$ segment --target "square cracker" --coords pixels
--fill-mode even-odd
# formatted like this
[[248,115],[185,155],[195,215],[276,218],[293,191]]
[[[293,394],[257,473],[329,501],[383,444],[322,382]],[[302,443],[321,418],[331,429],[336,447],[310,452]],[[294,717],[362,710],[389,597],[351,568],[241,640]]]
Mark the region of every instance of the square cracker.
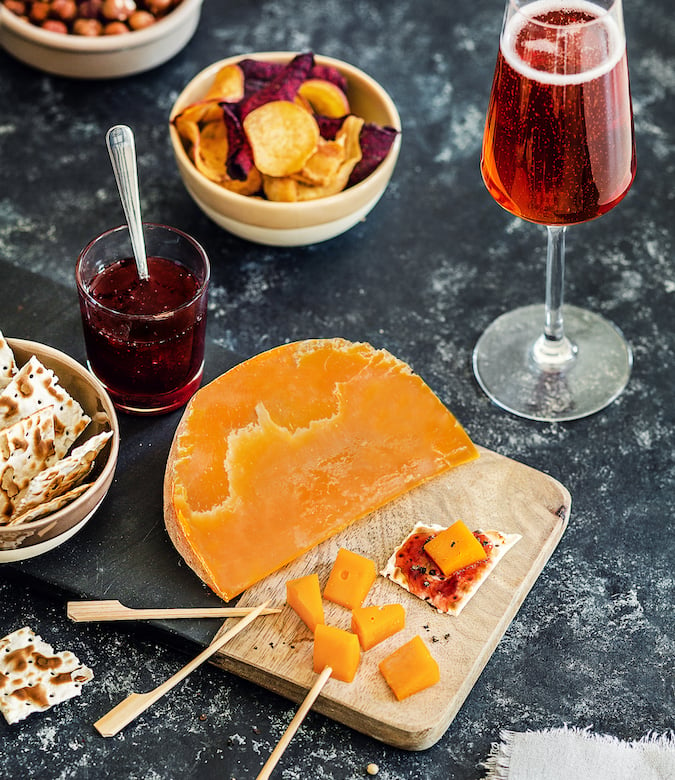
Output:
[[0,524],[6,522],[12,512],[14,496],[27,487],[32,478],[52,463],[55,458],[54,435],[54,417],[53,406],[37,412],[0,431]]
[[93,671],[82,664],[71,651],[56,652],[28,627],[23,627],[0,639],[0,710],[9,724],[21,721],[33,712],[46,710],[59,703],[81,694],[82,685],[93,678]]
[[78,402],[60,385],[54,372],[44,366],[36,357],[32,356],[28,362],[14,375],[10,382],[0,393],[0,431],[42,408],[53,406],[55,418],[55,447],[57,459],[63,457],[88,424],[90,420]]
[[73,449],[70,454],[39,473],[31,480],[27,487],[18,494],[14,501],[14,510],[9,522],[22,522],[22,515],[41,504],[45,504],[66,493],[82,482],[94,466],[95,459],[106,443],[112,435],[112,431],[104,431],[92,437],[80,446]]

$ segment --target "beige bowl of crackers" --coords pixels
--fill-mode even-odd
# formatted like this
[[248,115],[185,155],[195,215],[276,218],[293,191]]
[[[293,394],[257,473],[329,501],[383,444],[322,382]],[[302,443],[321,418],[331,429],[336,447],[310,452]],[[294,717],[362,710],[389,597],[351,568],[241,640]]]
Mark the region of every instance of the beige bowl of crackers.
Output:
[[0,0],[0,45],[15,58],[31,66],[55,75],[81,79],[104,79],[124,77],[149,70],[166,62],[186,46],[197,28],[201,14],[202,0],[109,0],[97,3],[76,3],[71,0],[48,0],[44,2],[29,0]]
[[0,333],[0,563],[23,560],[43,554],[68,540],[84,527],[103,501],[113,480],[119,449],[119,425],[111,399],[101,384],[79,362],[52,347],[32,341],[4,338]]
[[235,235],[257,243],[278,246],[307,245],[336,237],[365,219],[384,194],[396,165],[401,141],[401,122],[396,106],[384,88],[365,72],[346,62],[311,52],[297,53],[283,51],[242,54],[216,62],[197,74],[180,93],[170,113],[170,136],[178,169],[189,195],[211,220]]

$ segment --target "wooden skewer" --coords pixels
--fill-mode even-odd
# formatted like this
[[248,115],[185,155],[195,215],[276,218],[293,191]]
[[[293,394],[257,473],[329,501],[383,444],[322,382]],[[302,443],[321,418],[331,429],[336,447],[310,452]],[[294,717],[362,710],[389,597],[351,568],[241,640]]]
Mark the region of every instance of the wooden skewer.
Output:
[[273,770],[296,732],[329,678],[332,672],[332,668],[326,665],[303,701],[300,707],[257,777],[257,780],[268,780]]
[[249,614],[244,617],[231,629],[216,639],[197,656],[171,677],[152,691],[140,694],[136,693],[131,694],[96,722],[94,726],[103,737],[110,737],[116,734],[188,675],[192,671],[211,656],[257,617],[263,613],[269,602],[265,602],[252,610]]
[[[145,620],[155,619],[233,617],[242,617],[247,615],[254,609],[249,607],[182,608],[160,608],[140,609],[128,608],[116,600],[102,600],[98,601],[67,602],[67,615],[75,622],[112,621]],[[282,610],[276,608],[269,608],[258,614],[276,614]]]

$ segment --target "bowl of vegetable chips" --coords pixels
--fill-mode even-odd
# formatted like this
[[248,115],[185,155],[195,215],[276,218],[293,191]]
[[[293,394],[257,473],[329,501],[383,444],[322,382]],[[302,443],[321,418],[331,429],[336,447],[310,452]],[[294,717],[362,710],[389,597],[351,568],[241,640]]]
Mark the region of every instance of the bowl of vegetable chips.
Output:
[[401,124],[396,106],[384,88],[368,75],[348,63],[312,53],[266,52],[240,55],[216,62],[196,75],[181,92],[170,113],[170,135],[177,166],[186,189],[202,211],[219,226],[240,237],[261,244],[281,246],[307,245],[337,237],[364,219],[380,200],[394,171],[401,142]]

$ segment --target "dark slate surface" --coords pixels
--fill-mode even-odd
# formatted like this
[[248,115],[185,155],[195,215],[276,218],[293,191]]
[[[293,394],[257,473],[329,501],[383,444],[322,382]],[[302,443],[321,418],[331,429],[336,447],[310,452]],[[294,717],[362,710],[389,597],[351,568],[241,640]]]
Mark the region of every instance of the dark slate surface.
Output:
[[[478,170],[479,146],[503,7],[497,0],[458,3],[309,0],[207,1],[198,33],[185,50],[169,63],[149,73],[118,81],[77,82],[41,74],[0,53],[0,328],[6,335],[46,341],[84,360],[73,278],[74,258],[88,239],[123,219],[103,140],[109,125],[128,123],[136,130],[145,217],[174,224],[200,238],[214,262],[206,373],[215,376],[239,358],[297,338],[330,336],[369,341],[408,361],[451,408],[477,442],[553,475],[570,489],[574,503],[569,529],[453,723],[438,744],[421,754],[395,750],[312,713],[275,771],[278,778],[360,778],[369,762],[378,763],[380,778],[476,778],[501,728],[541,728],[566,723],[632,739],[672,727],[675,644],[672,519],[675,476],[673,441],[675,367],[673,225],[675,30],[669,0],[634,0],[625,8],[638,148],[638,177],[626,200],[610,215],[569,232],[567,300],[607,315],[623,328],[635,350],[635,369],[628,388],[615,405],[588,420],[556,425],[529,423],[499,411],[482,395],[471,375],[470,352],[480,332],[498,313],[543,296],[544,232],[508,216],[486,195]],[[82,697],[11,727],[0,721],[0,778],[254,778],[295,711],[294,705],[210,666],[202,668],[115,738],[104,741],[91,724],[129,691],[147,691],[174,672],[188,656],[218,625],[210,621],[180,626],[74,625],[65,618],[64,601],[70,591],[123,599],[139,586],[127,573],[130,561],[141,561],[147,578],[146,603],[176,597],[209,604],[215,601],[179,560],[163,531],[159,495],[164,458],[180,413],[152,420],[124,419],[121,464],[105,507],[72,542],[36,560],[0,568],[0,636],[28,624],[58,649],[71,648],[97,675]],[[364,223],[334,241],[305,248],[276,249],[243,242],[214,226],[188,199],[174,166],[166,126],[170,106],[184,84],[202,67],[221,57],[246,51],[308,48],[357,63],[386,86],[399,107],[405,131],[399,163],[387,193]]]

